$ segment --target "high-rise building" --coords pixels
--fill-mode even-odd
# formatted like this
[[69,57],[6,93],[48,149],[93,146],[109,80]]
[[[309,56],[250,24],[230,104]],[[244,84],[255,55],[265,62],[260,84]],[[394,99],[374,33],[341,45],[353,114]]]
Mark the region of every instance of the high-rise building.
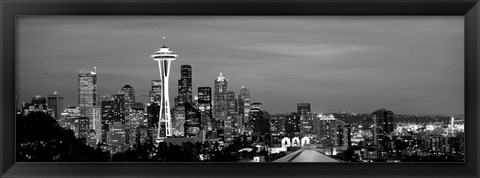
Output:
[[178,95],[175,99],[175,107],[173,113],[174,113],[172,119],[172,134],[175,135],[180,136],[185,135],[184,131],[185,131],[184,125],[186,121],[186,112],[185,103],[192,103],[192,69],[190,65],[182,65],[181,68],[181,78],[178,82]]
[[293,137],[291,136],[296,136],[300,131],[300,115],[297,113],[292,113],[288,115],[286,115],[285,122],[285,131],[288,136]]
[[151,91],[149,93],[149,99],[150,103],[155,103],[160,104],[162,92],[161,87],[162,89],[162,84],[161,80],[152,80],[151,83]]
[[339,120],[337,120],[337,134],[336,132],[337,141],[336,146],[351,146],[351,125]]
[[[80,73],[78,76],[78,100],[80,109],[80,113],[82,117],[86,117],[90,120],[92,120],[93,114],[93,106],[96,105],[97,83],[97,79],[96,68],[95,66],[95,71],[80,71]],[[91,121],[89,121],[89,122],[91,126]]]
[[159,118],[160,111],[160,107],[157,103],[153,103],[148,105],[147,106],[147,127],[150,128],[158,128]]
[[125,138],[126,132],[126,127],[123,123],[119,122],[115,122],[109,126],[109,130],[107,138],[107,143],[109,147],[111,154],[116,154],[114,153],[122,152],[126,151],[126,144],[125,146],[126,140],[126,136]]
[[60,119],[61,113],[63,109],[63,99],[64,99],[62,95],[60,95],[56,92],[54,92],[54,93],[47,96],[47,104],[49,109],[52,109],[53,115],[53,117],[57,119],[57,120]]
[[124,94],[125,98],[125,107],[126,113],[129,113],[131,111],[132,107],[135,102],[135,91],[133,87],[129,85],[125,85],[121,90],[121,93]]
[[178,82],[178,94],[179,102],[187,102],[191,103],[192,101],[192,67],[189,65],[182,65],[181,68],[181,78]]
[[239,129],[240,134],[241,133],[243,133],[245,129],[245,123],[247,123],[248,122],[250,106],[250,93],[248,89],[245,87],[243,85],[238,96],[238,114],[239,114],[241,118],[238,123],[240,131]]
[[112,100],[107,100],[101,101],[101,121],[102,129],[101,133],[102,137],[102,143],[106,143],[107,141],[107,134],[109,130],[109,126],[115,121],[115,110],[114,112],[115,105],[114,107],[115,104],[112,97]]
[[90,130],[89,123],[90,118],[86,117],[79,117],[77,121],[77,125],[79,125],[75,128],[77,128],[76,132],[76,136],[79,138],[87,138],[89,130]]
[[198,90],[198,108],[201,114],[202,130],[207,131],[211,131],[212,129],[212,97],[211,88],[209,87],[199,87]]
[[231,141],[236,135],[238,126],[237,121],[237,100],[234,91],[228,91],[224,94],[226,94],[227,104],[227,115],[224,122],[224,128],[225,140],[227,141]]
[[179,56],[173,52],[169,50],[169,48],[164,45],[158,51],[151,55],[154,60],[158,62],[161,84],[162,87],[161,90],[162,95],[160,105],[159,127],[157,130],[157,136],[156,141],[159,142],[163,141],[165,137],[168,137],[172,135],[171,130],[172,130],[171,121],[171,114],[169,98],[169,86],[168,88],[171,61],[175,60]]
[[337,121],[334,117],[333,115],[320,115],[318,119],[316,120],[320,123],[316,124],[318,125],[317,135],[318,141],[322,146],[333,146],[337,143],[337,139],[336,135],[337,131]]
[[249,118],[247,124],[246,122],[246,126],[245,131],[249,134],[251,135],[254,131],[255,127],[255,123],[257,119],[263,117],[263,113],[262,104],[258,102],[254,102],[256,103],[252,103],[249,114]]
[[92,127],[89,129],[94,131],[95,143],[96,144],[102,141],[102,110],[101,106],[94,106],[93,109],[93,118],[92,116],[93,123]]
[[214,81],[214,88],[215,86],[214,95],[214,115],[215,121],[222,123],[225,121],[228,111],[227,100],[227,96],[226,94],[228,90],[227,84],[228,86],[228,79],[226,79],[220,72],[220,75]]
[[125,105],[125,95],[123,94],[115,94],[114,97],[113,110],[114,114],[114,118],[115,122],[120,122],[125,123],[125,110],[126,112]]
[[202,124],[201,117],[201,113],[194,107],[189,103],[187,101],[185,104],[184,102],[185,108],[185,113],[186,111],[185,118],[185,122],[184,126],[185,132],[184,130],[185,137],[198,137],[202,134],[201,130],[203,130],[201,124]]
[[391,111],[382,108],[377,110],[372,113],[373,127],[373,132],[372,130],[373,138],[373,144],[375,145],[384,146],[383,143],[383,138],[389,134],[394,131],[393,118],[394,120],[394,113]]
[[311,108],[310,103],[298,103],[297,106],[297,113],[302,114],[300,115],[305,115],[310,113],[311,112]]

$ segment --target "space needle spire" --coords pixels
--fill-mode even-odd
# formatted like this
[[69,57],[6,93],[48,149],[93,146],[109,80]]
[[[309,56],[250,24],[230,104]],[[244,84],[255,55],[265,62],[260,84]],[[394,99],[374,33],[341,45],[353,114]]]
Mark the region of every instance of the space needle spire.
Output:
[[170,49],[165,45],[166,38],[167,37],[163,36],[164,44],[159,50],[151,55],[154,60],[158,62],[159,72],[161,83],[161,90],[162,96],[161,94],[160,109],[159,118],[157,131],[156,142],[163,142],[165,138],[171,136],[172,134],[171,132],[172,128],[169,98],[169,78],[171,61],[175,60],[179,56],[172,51],[168,50]]

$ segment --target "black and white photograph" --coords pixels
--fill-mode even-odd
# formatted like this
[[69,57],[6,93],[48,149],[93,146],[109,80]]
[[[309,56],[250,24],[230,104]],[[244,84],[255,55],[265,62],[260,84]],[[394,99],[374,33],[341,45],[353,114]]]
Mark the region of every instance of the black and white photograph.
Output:
[[464,16],[458,16],[94,16],[53,16],[21,16],[16,19],[16,119],[16,162],[23,162],[252,162],[285,162],[372,163],[379,162],[398,163],[465,162],[465,71]]

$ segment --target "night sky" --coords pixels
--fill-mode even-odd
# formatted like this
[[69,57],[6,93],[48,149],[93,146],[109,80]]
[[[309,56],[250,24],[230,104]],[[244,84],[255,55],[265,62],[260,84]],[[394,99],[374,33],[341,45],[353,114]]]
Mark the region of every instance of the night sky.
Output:
[[[159,78],[158,64],[149,56],[164,44],[162,37],[166,36],[166,45],[180,57],[172,63],[170,81],[170,103],[177,94],[177,85],[180,78],[180,65],[191,64],[193,74],[193,91],[196,96],[198,87],[209,86],[213,88],[214,80],[221,72],[229,80],[228,87],[238,93],[242,85],[250,89],[251,101],[263,103],[265,109],[271,113],[295,112],[297,102],[310,102],[314,112],[350,111],[360,113],[370,113],[379,108],[386,108],[396,113],[411,114],[464,114],[464,25],[463,16],[300,16],[294,17],[244,16],[240,17],[188,16],[29,16],[17,18],[18,45],[17,52],[17,89],[20,102],[29,102],[33,95],[46,95],[56,91],[64,96],[64,106],[78,105],[78,74],[80,70],[92,70],[97,67],[97,93],[117,93],[126,84],[133,86],[138,94],[147,94],[150,89],[150,81]],[[137,97],[137,102],[147,102],[148,97]]]

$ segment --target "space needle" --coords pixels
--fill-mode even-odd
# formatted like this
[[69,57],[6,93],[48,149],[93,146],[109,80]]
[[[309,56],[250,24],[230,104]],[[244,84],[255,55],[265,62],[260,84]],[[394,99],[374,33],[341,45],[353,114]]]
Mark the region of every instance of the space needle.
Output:
[[151,55],[154,60],[158,62],[159,71],[161,83],[161,94],[160,109],[158,125],[156,141],[157,143],[162,142],[166,137],[171,136],[171,117],[169,99],[169,86],[168,88],[171,61],[175,60],[178,56],[165,45],[165,41],[166,37],[163,36],[164,44],[159,50]]

